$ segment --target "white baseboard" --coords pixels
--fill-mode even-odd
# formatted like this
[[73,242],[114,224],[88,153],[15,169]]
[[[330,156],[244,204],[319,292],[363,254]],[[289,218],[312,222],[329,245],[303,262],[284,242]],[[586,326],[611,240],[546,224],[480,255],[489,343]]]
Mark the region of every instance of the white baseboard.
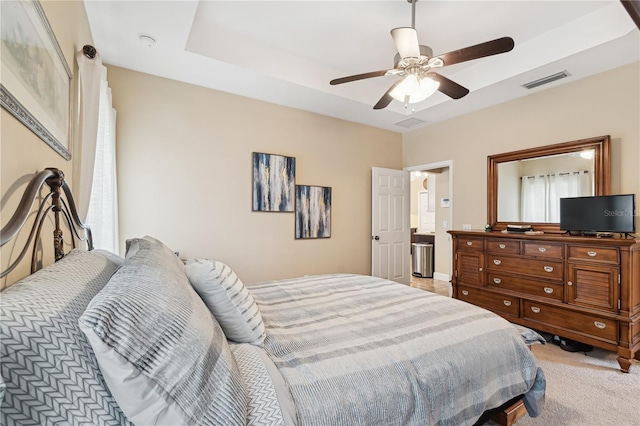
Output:
[[444,273],[434,272],[433,277],[434,280],[449,281],[450,281],[450,279],[449,275]]

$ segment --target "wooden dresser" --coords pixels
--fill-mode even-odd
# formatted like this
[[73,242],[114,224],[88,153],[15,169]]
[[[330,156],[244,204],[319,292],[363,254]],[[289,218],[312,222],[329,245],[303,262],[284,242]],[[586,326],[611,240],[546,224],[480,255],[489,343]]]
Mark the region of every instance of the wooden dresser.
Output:
[[453,239],[454,272],[452,277],[453,297],[488,309],[515,323],[616,352],[621,370],[628,373],[634,355],[640,359],[640,242],[635,239],[582,237],[553,234],[534,235],[508,234],[499,232],[449,231]]

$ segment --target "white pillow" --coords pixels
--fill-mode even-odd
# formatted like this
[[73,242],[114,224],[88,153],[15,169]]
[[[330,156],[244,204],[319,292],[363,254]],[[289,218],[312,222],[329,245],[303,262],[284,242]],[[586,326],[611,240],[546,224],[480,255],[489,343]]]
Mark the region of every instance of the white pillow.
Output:
[[205,259],[191,259],[186,262],[186,274],[193,287],[203,300],[222,328],[228,339],[240,343],[250,343],[256,345],[261,345],[265,337],[265,328],[259,308],[251,295],[243,283],[231,268],[222,262]]

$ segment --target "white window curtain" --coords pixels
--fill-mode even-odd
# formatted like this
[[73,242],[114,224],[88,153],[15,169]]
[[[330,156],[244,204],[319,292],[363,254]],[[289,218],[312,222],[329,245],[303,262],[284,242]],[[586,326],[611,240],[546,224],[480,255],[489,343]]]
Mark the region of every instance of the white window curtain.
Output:
[[103,66],[101,72],[99,111],[98,125],[92,186],[87,219],[87,223],[91,228],[95,247],[117,253],[119,248],[116,167],[116,112],[112,105],[112,99],[111,90],[107,83],[107,69]]
[[577,171],[575,172],[559,173],[547,175],[531,176],[523,176],[521,179],[521,209],[523,222],[549,222],[556,223],[560,221],[559,210],[560,198],[584,196],[592,195],[593,188],[592,173],[585,171],[581,172]]
[[92,57],[85,55],[84,48],[76,53],[79,72],[78,115],[79,141],[78,146],[74,148],[74,182],[73,189],[81,221],[86,222],[90,199],[93,180],[93,171],[95,159],[96,140],[99,116],[101,76],[103,67],[99,53],[94,51],[96,55]]
[[521,205],[522,222],[545,222],[546,212],[546,201],[548,197],[547,189],[548,185],[548,176],[544,175],[538,176],[522,176]]

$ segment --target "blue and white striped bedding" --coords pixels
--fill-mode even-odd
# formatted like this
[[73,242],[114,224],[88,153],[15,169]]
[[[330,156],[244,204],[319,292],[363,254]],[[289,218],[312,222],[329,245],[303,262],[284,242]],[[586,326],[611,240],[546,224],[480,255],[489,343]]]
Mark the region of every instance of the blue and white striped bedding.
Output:
[[295,405],[298,425],[352,425],[473,424],[485,410],[497,407],[514,397],[524,394],[529,414],[535,416],[545,388],[544,375],[516,329],[508,322],[490,312],[466,303],[369,276],[349,275],[325,275],[254,284],[248,287],[261,309],[267,332],[264,348],[286,381]]

